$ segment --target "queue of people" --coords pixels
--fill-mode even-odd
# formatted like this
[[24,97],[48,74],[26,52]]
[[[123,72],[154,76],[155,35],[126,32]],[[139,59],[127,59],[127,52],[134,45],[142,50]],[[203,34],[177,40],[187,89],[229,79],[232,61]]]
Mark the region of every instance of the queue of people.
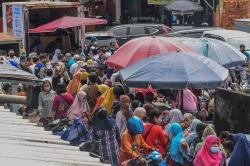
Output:
[[[43,126],[46,127],[52,122],[58,119],[67,119],[71,124],[76,120],[82,119],[83,122],[91,136],[89,138],[95,145],[95,152],[91,151],[91,153],[96,153],[102,162],[117,166],[129,160],[136,158],[140,164],[145,163],[145,159],[142,154],[149,154],[157,149],[166,163],[171,166],[234,166],[238,165],[243,166],[248,166],[250,163],[250,143],[244,134],[232,134],[228,132],[216,133],[214,125],[204,122],[212,120],[213,108],[213,91],[205,91],[202,93],[198,90],[193,90],[188,87],[183,91],[183,104],[181,100],[179,92],[173,91],[155,90],[150,87],[148,89],[128,88],[123,85],[116,71],[109,68],[106,64],[106,59],[114,53],[114,47],[97,47],[96,40],[94,37],[89,46],[84,50],[72,50],[64,54],[58,49],[55,50],[53,56],[46,54],[38,54],[35,50],[28,55],[24,54],[19,57],[17,57],[12,49],[5,58],[11,65],[31,73],[44,80],[41,89],[38,99],[38,111],[40,115],[44,120]],[[201,103],[205,95],[207,100],[203,106]],[[182,106],[184,111],[179,110]],[[7,87],[6,92],[10,92]]]

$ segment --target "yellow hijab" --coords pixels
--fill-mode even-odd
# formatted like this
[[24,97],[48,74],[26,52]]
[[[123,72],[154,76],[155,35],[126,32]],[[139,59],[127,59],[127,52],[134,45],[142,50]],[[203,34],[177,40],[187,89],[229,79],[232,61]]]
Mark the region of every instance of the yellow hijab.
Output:
[[102,93],[100,94],[104,94],[110,87],[104,84],[100,84],[99,86],[98,84],[98,90]]
[[[88,78],[89,74],[89,73],[85,71],[81,74],[80,79],[81,80]],[[77,92],[79,92],[82,86],[81,83],[78,85]]]
[[105,98],[102,104],[100,105],[103,106],[105,108],[106,108],[108,115],[111,115],[112,113],[112,107],[113,103],[115,100],[115,96],[113,91],[113,87],[111,88],[105,92],[102,96],[106,97]]

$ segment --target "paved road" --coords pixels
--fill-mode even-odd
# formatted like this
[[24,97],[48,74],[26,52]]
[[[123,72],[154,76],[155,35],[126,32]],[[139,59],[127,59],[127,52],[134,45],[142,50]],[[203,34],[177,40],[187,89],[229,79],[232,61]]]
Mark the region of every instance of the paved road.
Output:
[[12,113],[0,106],[0,157],[1,165],[12,166],[18,166],[16,165],[25,166],[101,166],[106,165],[100,163],[99,159],[90,157],[88,153],[79,151],[78,147],[70,146],[68,142],[63,141],[57,136],[52,135],[50,131],[44,131],[42,127],[37,127],[36,124],[31,123],[27,120],[19,116],[14,113]]

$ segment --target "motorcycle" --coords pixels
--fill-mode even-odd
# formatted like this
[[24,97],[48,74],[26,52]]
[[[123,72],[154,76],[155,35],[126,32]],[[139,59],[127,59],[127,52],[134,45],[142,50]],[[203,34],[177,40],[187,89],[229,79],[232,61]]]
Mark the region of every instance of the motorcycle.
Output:
[[[152,153],[144,157],[145,156],[141,155],[137,157],[126,161],[122,163],[122,166],[167,166],[166,162],[163,159],[163,158],[158,150],[154,150]],[[141,154],[143,154],[142,152]]]

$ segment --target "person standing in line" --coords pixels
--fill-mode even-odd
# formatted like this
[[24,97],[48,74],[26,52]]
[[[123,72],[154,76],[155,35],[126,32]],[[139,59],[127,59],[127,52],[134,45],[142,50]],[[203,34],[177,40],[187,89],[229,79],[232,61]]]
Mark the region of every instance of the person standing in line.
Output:
[[39,103],[38,110],[44,120],[43,122],[43,126],[47,126],[52,120],[52,107],[53,101],[56,95],[55,91],[52,90],[52,86],[50,82],[47,80],[45,80],[42,85],[42,90],[39,94]]

